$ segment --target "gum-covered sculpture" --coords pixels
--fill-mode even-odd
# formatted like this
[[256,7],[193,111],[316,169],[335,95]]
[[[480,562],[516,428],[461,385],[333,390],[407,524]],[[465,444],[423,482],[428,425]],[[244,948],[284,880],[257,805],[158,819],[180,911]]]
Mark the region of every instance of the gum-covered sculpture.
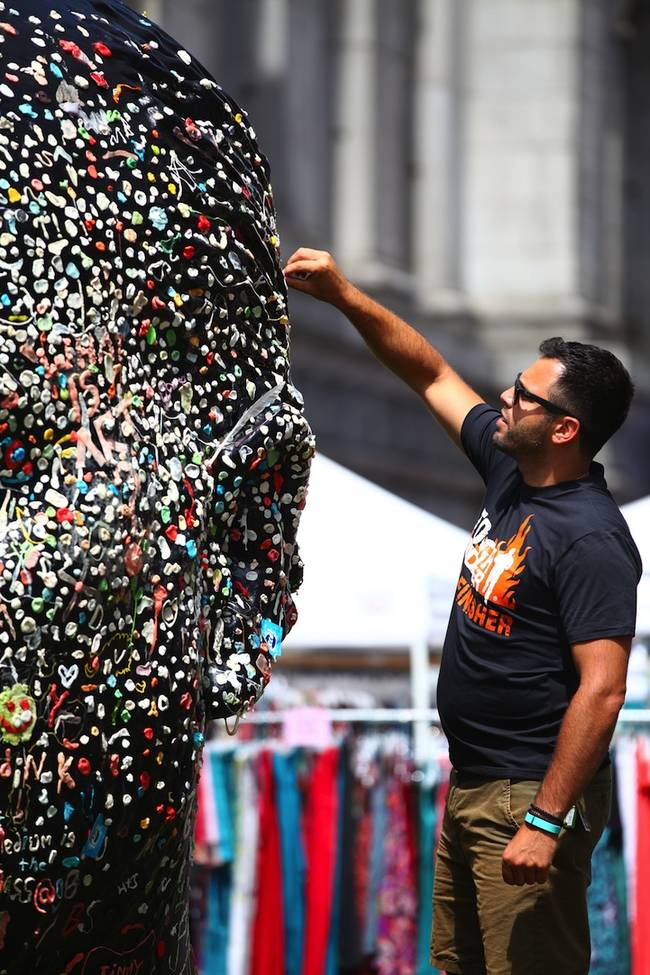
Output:
[[196,792],[206,720],[238,715],[259,697],[296,614],[292,596],[302,577],[295,535],[305,498],[313,439],[289,375],[287,297],[280,265],[269,170],[246,116],[193,57],[158,27],[117,0],[16,0],[0,3],[0,973],[51,975],[189,975],[193,970],[188,929],[188,886]]

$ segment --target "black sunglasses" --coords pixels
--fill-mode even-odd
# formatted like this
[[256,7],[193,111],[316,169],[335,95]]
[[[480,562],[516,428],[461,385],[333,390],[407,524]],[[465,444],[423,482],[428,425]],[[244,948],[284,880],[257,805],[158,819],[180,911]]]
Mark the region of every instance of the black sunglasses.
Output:
[[519,373],[514,382],[514,388],[513,405],[517,403],[520,398],[529,401],[534,402],[540,405],[549,412],[556,415],[570,415],[566,409],[531,392],[524,386],[520,379],[521,373]]

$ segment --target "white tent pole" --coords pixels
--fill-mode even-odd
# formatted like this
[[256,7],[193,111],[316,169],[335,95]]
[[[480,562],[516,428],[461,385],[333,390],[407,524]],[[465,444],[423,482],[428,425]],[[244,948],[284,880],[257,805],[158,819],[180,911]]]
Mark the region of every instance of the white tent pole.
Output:
[[[428,580],[424,578],[421,583],[422,589],[422,598],[419,607],[421,617],[418,621],[417,635],[413,640],[410,646],[411,706],[417,712],[423,713],[430,708],[430,679],[428,637],[430,622],[430,604]],[[429,750],[430,726],[428,720],[414,720],[413,732],[414,736],[414,755],[416,763],[424,763]]]
[[[416,713],[423,714],[430,708],[429,693],[429,665],[428,642],[423,636],[411,643],[410,652],[411,704]],[[417,764],[425,761],[429,748],[430,726],[429,720],[418,717],[413,723],[414,745],[414,757]]]

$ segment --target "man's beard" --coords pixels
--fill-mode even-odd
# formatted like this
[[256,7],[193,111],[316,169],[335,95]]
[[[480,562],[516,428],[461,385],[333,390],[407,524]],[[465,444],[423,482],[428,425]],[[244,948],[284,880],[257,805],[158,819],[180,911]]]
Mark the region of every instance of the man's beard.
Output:
[[544,419],[533,425],[520,423],[515,426],[508,425],[504,430],[495,430],[493,437],[494,444],[503,452],[517,460],[526,459],[541,455],[547,450],[547,431],[552,421],[549,416],[548,420]]

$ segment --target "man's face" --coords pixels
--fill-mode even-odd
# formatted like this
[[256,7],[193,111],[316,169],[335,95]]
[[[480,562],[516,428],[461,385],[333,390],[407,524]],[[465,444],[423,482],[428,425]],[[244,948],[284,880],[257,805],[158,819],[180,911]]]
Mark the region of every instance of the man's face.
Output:
[[[493,440],[497,447],[516,458],[543,453],[552,446],[551,438],[554,427],[560,418],[550,413],[540,404],[527,400],[522,396],[514,403],[514,384],[501,394],[501,400],[503,405],[502,416],[497,422]],[[561,377],[564,366],[556,359],[540,358],[521,373],[521,382],[530,392],[550,401],[554,401],[552,388],[555,381]]]

